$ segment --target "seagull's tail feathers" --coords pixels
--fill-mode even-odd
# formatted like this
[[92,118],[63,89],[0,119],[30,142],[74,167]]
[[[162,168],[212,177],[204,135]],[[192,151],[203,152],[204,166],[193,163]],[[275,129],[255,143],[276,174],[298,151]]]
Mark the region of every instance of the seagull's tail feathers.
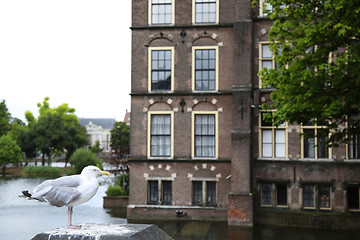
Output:
[[30,191],[22,191],[22,195],[20,194],[17,196],[19,197],[31,199],[31,195],[32,196],[29,192]]

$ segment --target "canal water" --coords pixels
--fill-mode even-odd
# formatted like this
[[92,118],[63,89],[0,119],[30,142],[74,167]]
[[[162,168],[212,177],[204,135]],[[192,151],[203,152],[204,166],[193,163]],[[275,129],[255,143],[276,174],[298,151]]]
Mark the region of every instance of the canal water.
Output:
[[[37,201],[16,197],[24,190],[31,190],[45,179],[43,178],[28,178],[0,177],[0,240],[23,240],[30,239],[41,232],[66,226],[67,222],[67,207],[58,208]],[[224,239],[235,240],[316,240],[322,239],[331,240],[349,240],[360,239],[360,231],[341,231],[289,228],[285,228],[262,226],[257,226],[253,228],[228,227],[226,223],[211,222],[156,221],[147,223],[154,223],[176,240],[220,240]],[[100,179],[102,183],[95,197],[88,202],[82,205],[74,207],[73,220],[75,224],[85,223],[120,224],[126,224],[127,220],[124,216],[124,212],[117,209],[104,209],[102,199],[109,183]]]

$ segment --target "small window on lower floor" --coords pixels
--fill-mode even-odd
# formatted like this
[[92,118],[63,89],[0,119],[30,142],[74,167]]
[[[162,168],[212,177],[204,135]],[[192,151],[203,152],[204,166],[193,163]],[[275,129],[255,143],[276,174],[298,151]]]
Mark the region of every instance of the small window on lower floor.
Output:
[[277,197],[276,202],[277,206],[281,207],[282,206],[287,206],[287,185],[283,184],[277,184],[276,187],[276,195]]
[[328,186],[313,184],[303,185],[303,208],[306,209],[310,209],[331,210],[332,206],[331,205],[331,188],[332,187]]
[[162,181],[162,203],[165,204],[170,204],[172,200],[172,182],[170,181]]
[[211,181],[207,181],[209,182],[206,182],[207,190],[207,198],[206,202],[209,206],[210,205],[216,204],[216,182]]
[[355,185],[353,186],[348,186],[347,189],[347,199],[348,209],[351,211],[360,211],[360,187]]
[[193,205],[205,205],[212,206],[216,205],[216,195],[217,197],[216,190],[216,181],[193,181],[192,184],[193,192],[192,196],[193,200]]
[[158,202],[158,181],[148,181],[148,203],[153,204],[157,204]]
[[264,207],[287,207],[287,184],[285,183],[265,183],[261,185],[261,206]]
[[[148,182],[148,204],[162,204],[167,205],[172,203],[172,181],[151,180],[149,181]],[[161,190],[159,193],[159,189]],[[161,194],[161,196],[158,195]]]

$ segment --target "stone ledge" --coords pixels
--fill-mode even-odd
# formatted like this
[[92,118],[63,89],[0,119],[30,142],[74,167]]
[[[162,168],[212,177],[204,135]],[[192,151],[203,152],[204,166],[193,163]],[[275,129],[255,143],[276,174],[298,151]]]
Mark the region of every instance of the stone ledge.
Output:
[[160,240],[168,240],[173,239],[155,225],[137,224],[83,224],[80,229],[69,229],[65,227],[55,229],[50,231],[37,234],[32,240],[98,240],[151,240],[155,239]]

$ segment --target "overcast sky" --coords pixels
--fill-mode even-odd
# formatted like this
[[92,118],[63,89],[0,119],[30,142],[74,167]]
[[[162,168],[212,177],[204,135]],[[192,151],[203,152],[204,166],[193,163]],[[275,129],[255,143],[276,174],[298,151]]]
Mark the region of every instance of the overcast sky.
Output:
[[50,107],[54,108],[64,103],[68,103],[70,107],[75,108],[78,117],[93,118],[114,118],[118,121],[123,121],[126,109],[130,111],[131,35],[131,0],[1,0],[0,5],[0,101],[5,100],[11,116],[25,120],[24,113],[29,109],[37,118],[38,114],[37,103],[43,101],[44,97],[49,97]]

